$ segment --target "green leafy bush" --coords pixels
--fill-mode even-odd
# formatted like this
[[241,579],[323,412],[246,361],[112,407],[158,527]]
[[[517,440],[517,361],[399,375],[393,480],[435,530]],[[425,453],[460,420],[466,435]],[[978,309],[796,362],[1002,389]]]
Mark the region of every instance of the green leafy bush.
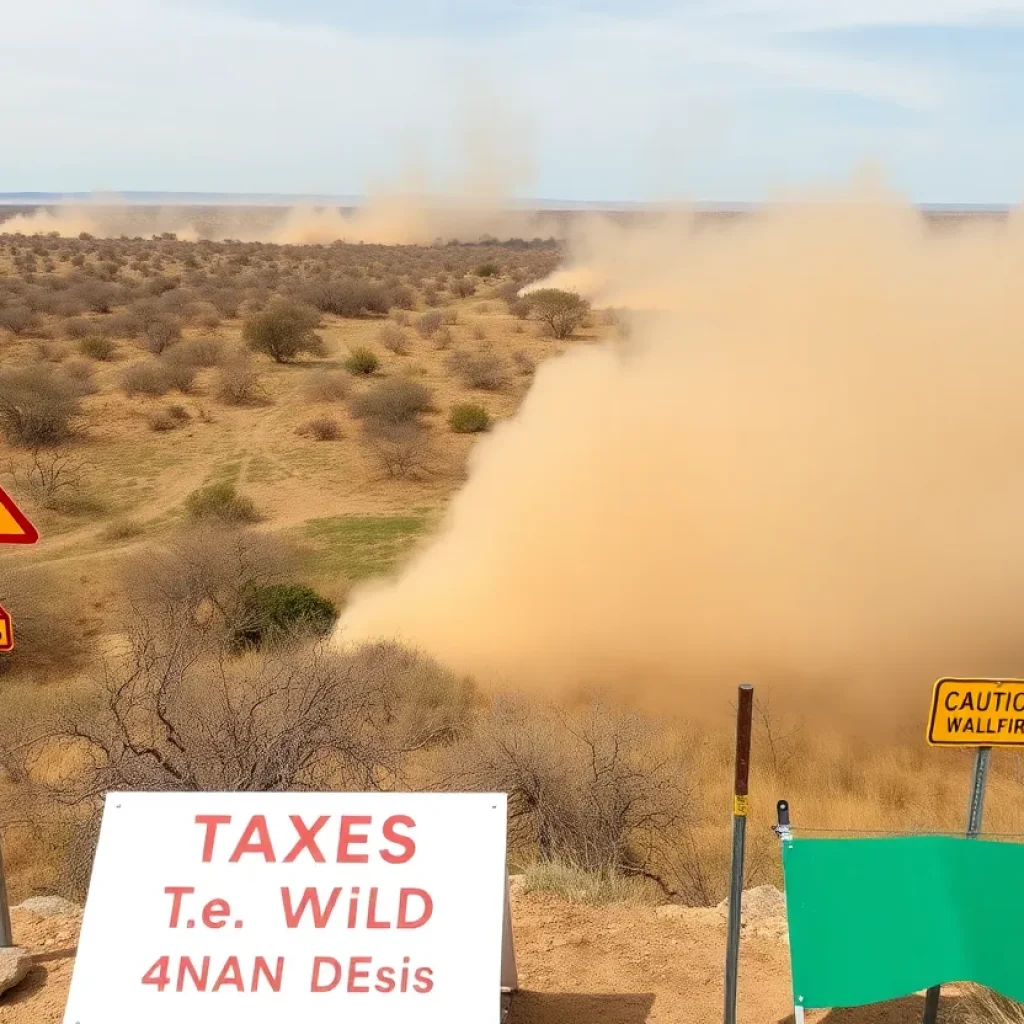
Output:
[[104,335],[91,335],[80,340],[77,347],[80,355],[100,361],[108,361],[113,357],[115,349],[114,341]]
[[345,367],[351,374],[370,375],[376,372],[379,367],[379,359],[373,351],[365,346],[358,346],[351,350],[349,355],[344,362]]
[[451,410],[448,421],[452,430],[457,433],[473,433],[487,431],[491,424],[489,415],[483,407],[477,404],[463,403],[454,406]]
[[270,584],[251,586],[242,595],[232,633],[233,643],[239,647],[259,647],[299,633],[309,633],[322,636],[330,632],[339,613],[333,603],[307,586],[296,584]]
[[243,326],[243,339],[251,349],[268,355],[278,363],[290,362],[303,352],[321,356],[324,351],[323,340],[314,332],[320,320],[317,311],[285,300],[278,300],[271,304],[265,311],[255,314],[246,320]]
[[529,293],[529,303],[531,314],[546,325],[552,336],[558,339],[568,338],[586,321],[590,311],[590,303],[576,293],[552,288],[542,288]]
[[254,522],[260,518],[251,499],[239,494],[234,484],[229,482],[208,485],[193,492],[186,499],[185,508],[190,518],[194,520],[213,520],[229,523]]

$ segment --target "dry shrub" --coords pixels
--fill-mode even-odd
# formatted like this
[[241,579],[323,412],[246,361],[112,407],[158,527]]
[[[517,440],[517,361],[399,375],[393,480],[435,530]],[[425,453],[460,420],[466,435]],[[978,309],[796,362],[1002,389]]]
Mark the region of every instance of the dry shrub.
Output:
[[323,313],[352,318],[373,314],[386,314],[393,305],[402,305],[406,303],[393,301],[393,297],[383,285],[353,278],[340,278],[314,284],[307,289],[305,298],[313,307]]
[[444,310],[442,314],[442,321],[445,326],[454,326],[458,324],[459,320],[459,312],[457,308],[453,307],[449,307]]
[[36,364],[17,368],[0,369],[0,425],[9,444],[20,446],[41,446],[58,444],[67,440],[72,434],[72,420],[79,413],[81,389],[70,377],[55,368]]
[[83,396],[95,393],[99,389],[95,379],[96,371],[93,361],[83,358],[73,358],[67,360],[62,367],[63,374],[78,394]]
[[972,985],[966,990],[957,1007],[957,1019],[960,1024],[1024,1024],[1024,1006],[987,988],[977,985]]
[[28,494],[36,505],[49,510],[64,512],[71,512],[79,505],[84,483],[90,468],[89,464],[70,452],[59,449],[35,448],[24,458],[11,461],[8,472],[19,492]]
[[11,306],[0,310],[0,330],[6,330],[15,335],[29,335],[40,327],[41,319],[34,311],[25,306]]
[[157,432],[165,432],[181,428],[191,419],[190,415],[184,406],[173,404],[150,411],[147,415],[147,422],[150,429]]
[[83,340],[93,333],[97,326],[93,321],[80,317],[72,317],[64,321],[61,325],[61,332],[66,339],[73,340]]
[[465,741],[448,750],[440,777],[441,787],[449,790],[496,791],[508,793],[511,853],[588,871],[606,872],[646,879],[672,896],[693,900],[686,875],[678,870],[677,843],[689,824],[682,816],[691,796],[685,762],[650,720],[611,711],[598,703],[577,711],[529,704],[522,698],[499,698]]
[[175,389],[185,394],[192,390],[197,369],[188,363],[163,357],[138,361],[125,368],[122,375],[122,387],[127,395],[145,395],[151,397],[162,396]]
[[116,347],[111,339],[102,335],[91,335],[80,340],[77,347],[80,354],[85,357],[100,361],[108,361],[112,359],[115,353]]
[[184,394],[190,394],[193,389],[198,368],[186,357],[178,358],[173,348],[159,360],[164,364],[166,373],[172,387]]
[[296,432],[303,436],[309,437],[317,441],[332,441],[339,440],[342,435],[341,427],[337,420],[327,415],[316,417],[299,427]]
[[314,332],[319,323],[319,315],[315,309],[280,299],[274,301],[267,310],[249,317],[243,326],[242,338],[252,350],[266,354],[279,363],[291,362],[302,352],[321,357],[325,352],[323,340]]
[[520,321],[528,319],[531,313],[531,304],[528,296],[526,297],[516,298],[508,302],[508,309],[510,314]]
[[93,328],[107,337],[114,339],[134,339],[140,337],[144,331],[145,325],[129,309],[111,314],[92,324]]
[[406,333],[397,324],[385,324],[379,332],[378,339],[383,347],[397,355],[405,355],[408,351],[408,339]]
[[431,392],[423,384],[406,377],[397,377],[379,383],[352,398],[350,404],[353,414],[358,418],[395,426],[403,425],[415,422],[421,414],[431,408]]
[[222,320],[222,314],[214,304],[206,302],[198,305],[192,314],[191,321],[204,332],[211,333],[215,331],[220,327]]
[[177,344],[167,353],[166,358],[170,361],[188,363],[193,366],[207,368],[217,365],[222,360],[224,349],[224,343],[218,338],[197,338],[185,340]]
[[239,657],[225,657],[211,635],[195,632],[181,617],[161,615],[159,606],[133,610],[126,625],[127,650],[118,662],[106,664],[102,675],[70,693],[36,728],[24,751],[7,759],[26,762],[44,749],[43,733],[79,754],[36,792],[65,809],[61,891],[80,898],[87,887],[103,795],[110,791],[387,791],[401,784],[408,753],[459,736],[473,705],[472,687],[426,659],[393,645],[378,645],[342,655],[310,642],[250,651]]
[[185,503],[186,514],[193,520],[227,524],[240,524],[256,522],[260,517],[252,500],[238,493],[234,484],[229,482],[211,484],[191,492],[187,497]]
[[223,359],[216,373],[214,385],[215,394],[218,400],[226,404],[240,406],[257,404],[266,400],[266,394],[262,385],[261,376],[252,357],[243,350],[236,350]]
[[449,349],[453,343],[454,339],[450,328],[446,327],[442,327],[437,330],[433,336],[433,340],[435,348],[441,351]]
[[588,301],[576,293],[553,288],[542,288],[529,293],[530,313],[543,323],[550,334],[557,339],[565,339],[572,336],[578,328],[584,325],[588,318],[591,306]]
[[365,346],[358,346],[351,350],[349,355],[344,361],[345,368],[354,375],[370,375],[376,372],[379,367],[379,359],[373,351]]
[[353,674],[387,695],[395,713],[390,723],[397,747],[404,752],[417,751],[438,744],[449,744],[469,734],[479,705],[478,693],[471,677],[457,675],[421,653],[402,646],[394,641],[381,641],[359,647],[347,657]]
[[350,387],[350,378],[345,372],[322,369],[317,369],[309,374],[303,385],[303,391],[307,400],[315,402],[336,402],[344,400],[348,395]]
[[109,313],[115,304],[123,300],[123,290],[118,286],[97,280],[86,280],[76,286],[70,291],[74,298],[85,308],[96,313]]
[[167,364],[153,359],[146,359],[132,363],[123,370],[121,380],[122,388],[128,396],[143,395],[154,397],[165,395],[173,388],[167,369]]
[[523,376],[531,376],[535,370],[535,363],[528,353],[523,350],[515,350],[512,355],[512,362],[514,367],[519,374]]
[[16,645],[13,651],[0,657],[0,675],[26,673],[45,679],[70,676],[84,663],[86,653],[75,602],[67,590],[66,575],[57,576],[45,570],[12,564],[5,567],[0,579],[0,603],[10,614],[14,623]]
[[522,286],[519,282],[514,280],[504,282],[496,287],[494,291],[495,297],[503,301],[508,305],[514,302],[519,298],[518,294]]
[[160,318],[154,320],[147,325],[143,333],[143,346],[154,355],[160,355],[181,340],[182,332],[181,323],[175,319]]
[[300,550],[282,538],[223,520],[221,516],[203,517],[159,546],[150,548],[124,564],[122,584],[133,613],[149,623],[149,628],[171,635],[187,625],[215,644],[226,645],[236,628],[238,613],[249,589],[284,583],[299,569]]
[[363,441],[385,474],[392,479],[402,479],[419,476],[427,470],[430,453],[429,433],[416,421],[395,424],[375,419],[368,419],[363,426]]
[[444,316],[440,310],[429,310],[418,317],[416,327],[421,336],[428,338],[432,337],[444,323]]
[[449,356],[446,364],[449,371],[456,375],[467,388],[490,391],[500,390],[505,385],[507,378],[506,365],[503,359],[494,352],[470,352],[466,350],[457,350]]
[[42,361],[53,363],[60,363],[66,360],[70,352],[68,346],[62,343],[54,341],[50,339],[39,340],[36,346],[36,351],[38,358]]

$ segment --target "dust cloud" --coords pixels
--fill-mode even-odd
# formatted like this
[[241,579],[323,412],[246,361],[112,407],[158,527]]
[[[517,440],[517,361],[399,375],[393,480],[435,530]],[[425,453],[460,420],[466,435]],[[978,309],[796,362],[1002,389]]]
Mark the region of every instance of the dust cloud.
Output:
[[468,672],[509,685],[611,686],[683,699],[696,683],[805,682],[816,693],[896,693],[908,682],[919,696],[938,674],[1021,674],[1024,668],[1024,418],[1020,410],[1024,358],[1024,221],[970,222],[939,228],[894,196],[856,192],[804,204],[781,201],[752,217],[699,229],[681,212],[640,228],[593,221],[574,240],[566,266],[547,283],[577,287],[600,304],[644,310],[623,338],[576,347],[542,366],[519,413],[477,444],[466,483],[439,532],[396,580],[357,591],[334,636],[338,644],[392,635]]
[[563,232],[556,217],[469,197],[392,192],[373,195],[364,204],[349,208],[309,205],[248,207],[212,206],[205,207],[139,206],[127,203],[82,204],[40,209],[0,220],[0,233],[32,235],[55,233],[67,238],[86,233],[99,238],[142,237],[170,233],[185,241],[209,240],[301,245],[329,244],[336,241],[388,245],[426,245],[453,240],[475,242],[484,239],[503,241],[515,238],[555,237]]
[[372,183],[365,201],[350,207],[317,204],[283,205],[269,201],[261,205],[145,205],[127,202],[115,195],[97,194],[91,202],[38,209],[3,220],[0,206],[0,232],[31,235],[53,233],[73,238],[84,232],[99,238],[140,237],[171,233],[183,240],[262,242],[281,244],[329,244],[336,241],[388,245],[430,245],[438,242],[548,238],[563,234],[559,218],[516,205],[512,198],[530,179],[530,168],[509,143],[519,136],[509,131],[509,115],[495,112],[492,103],[472,104],[467,99],[458,121],[463,127],[459,171],[432,183],[423,165],[412,160],[408,169],[392,181]]

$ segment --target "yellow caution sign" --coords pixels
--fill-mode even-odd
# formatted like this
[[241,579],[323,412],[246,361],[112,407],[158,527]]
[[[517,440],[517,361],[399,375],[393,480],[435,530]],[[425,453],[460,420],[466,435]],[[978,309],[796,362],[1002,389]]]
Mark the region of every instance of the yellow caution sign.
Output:
[[1024,679],[962,679],[944,678],[935,682],[927,737],[929,744],[936,746],[1024,746]]

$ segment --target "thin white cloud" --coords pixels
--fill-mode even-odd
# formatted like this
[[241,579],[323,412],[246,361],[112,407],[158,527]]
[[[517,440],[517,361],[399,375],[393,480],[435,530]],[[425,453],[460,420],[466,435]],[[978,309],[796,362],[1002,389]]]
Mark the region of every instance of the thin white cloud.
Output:
[[[437,0],[428,11],[419,0],[383,0],[372,32],[351,21],[352,6],[323,0],[222,0],[214,7],[208,0],[0,0],[0,189],[121,187],[349,193],[363,191],[369,179],[393,177],[418,140],[431,166],[457,161],[461,94],[480,91],[468,72],[475,68],[512,109],[528,115],[529,129],[507,122],[506,150],[516,156],[537,136],[538,187],[583,193],[641,191],[653,153],[682,151],[690,144],[660,137],[702,124],[700,139],[737,159],[755,118],[785,133],[807,124],[807,104],[826,110],[837,95],[868,102],[852,124],[838,118],[826,134],[835,160],[860,146],[899,150],[901,134],[925,132],[941,139],[955,107],[960,134],[992,77],[988,69],[890,46],[884,55],[842,45],[842,30],[875,26],[1024,24],[1024,0],[890,0],[689,0],[685,3],[662,0],[498,0],[493,5],[476,3],[472,33],[445,32],[446,20],[464,15],[469,0]],[[810,137],[798,141],[791,158],[819,166],[822,145]],[[399,13],[415,3],[430,31],[409,33]],[[763,172],[748,163],[741,171],[752,182]],[[706,126],[709,109],[724,127],[713,132]],[[489,32],[482,12],[493,9],[497,19]],[[889,127],[872,126],[871,104]]]

